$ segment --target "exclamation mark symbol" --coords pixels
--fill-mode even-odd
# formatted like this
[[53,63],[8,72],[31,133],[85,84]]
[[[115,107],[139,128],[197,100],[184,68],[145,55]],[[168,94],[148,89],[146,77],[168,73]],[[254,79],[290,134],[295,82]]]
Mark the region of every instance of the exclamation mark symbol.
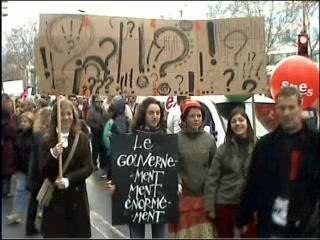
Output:
[[48,66],[46,56],[46,52],[44,47],[40,47],[40,50],[44,66],[45,70],[45,73],[44,73],[47,80],[50,76],[50,72],[48,70]]
[[194,72],[188,72],[189,88],[189,96],[194,96],[194,80],[195,82],[194,76]]
[[211,65],[216,65],[217,63],[218,62],[214,59],[215,53],[215,49],[214,32],[214,26],[212,22],[208,22],[207,25],[208,36],[209,52],[212,58],[211,61]]
[[200,71],[200,81],[203,82],[203,56],[202,52],[199,53],[199,57]]

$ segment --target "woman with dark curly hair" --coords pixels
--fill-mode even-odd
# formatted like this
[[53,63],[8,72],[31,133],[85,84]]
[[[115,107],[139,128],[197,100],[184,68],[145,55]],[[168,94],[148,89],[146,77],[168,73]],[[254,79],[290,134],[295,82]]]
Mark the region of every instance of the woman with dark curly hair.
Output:
[[[154,98],[148,96],[139,106],[137,114],[136,112],[136,117],[133,124],[132,131],[134,133],[157,134],[166,134],[164,123],[164,114],[162,104]],[[168,238],[168,224],[152,224],[152,238]],[[145,238],[145,224],[139,224],[133,223],[129,224],[130,238]]]

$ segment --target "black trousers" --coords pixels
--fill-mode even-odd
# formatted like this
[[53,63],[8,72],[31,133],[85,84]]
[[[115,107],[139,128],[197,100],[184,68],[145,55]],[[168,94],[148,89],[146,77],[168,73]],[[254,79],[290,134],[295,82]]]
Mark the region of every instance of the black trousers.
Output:
[[11,175],[4,175],[6,176],[2,176],[2,195],[5,196],[10,193],[11,189]]
[[26,222],[26,230],[27,232],[30,231],[35,228],[35,224],[37,213],[38,206],[38,202],[36,198],[38,193],[40,189],[32,189],[34,190],[30,190],[30,197],[28,207]]

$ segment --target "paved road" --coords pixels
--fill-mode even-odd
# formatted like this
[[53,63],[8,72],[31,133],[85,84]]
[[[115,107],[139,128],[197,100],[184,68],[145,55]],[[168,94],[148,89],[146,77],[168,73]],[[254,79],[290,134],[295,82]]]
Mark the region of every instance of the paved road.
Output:
[[[92,238],[129,238],[129,231],[127,225],[113,226],[111,224],[111,196],[107,191],[103,190],[105,182],[98,176],[102,174],[98,171],[90,176],[87,180],[87,187],[89,199],[90,209],[92,236]],[[20,224],[12,225],[6,225],[6,215],[10,212],[13,198],[8,199],[2,199],[2,238],[43,238],[40,234],[36,236],[28,237],[25,234],[25,216]],[[150,230],[150,226],[147,226],[147,230],[146,237],[151,237]],[[37,227],[41,223],[39,218],[37,221]],[[25,209],[27,209],[27,203],[25,203]],[[14,186],[15,179],[13,179],[13,184]]]

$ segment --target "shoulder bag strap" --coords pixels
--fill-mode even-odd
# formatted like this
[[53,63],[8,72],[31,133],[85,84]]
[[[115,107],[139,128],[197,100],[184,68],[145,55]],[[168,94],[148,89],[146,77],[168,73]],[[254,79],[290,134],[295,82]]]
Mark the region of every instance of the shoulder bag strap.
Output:
[[73,157],[75,150],[76,149],[79,138],[79,133],[77,133],[75,137],[75,139],[72,146],[70,153],[69,153],[66,161],[64,165],[63,164],[63,168],[62,172],[64,173],[67,168],[69,165],[71,161],[71,160]]

